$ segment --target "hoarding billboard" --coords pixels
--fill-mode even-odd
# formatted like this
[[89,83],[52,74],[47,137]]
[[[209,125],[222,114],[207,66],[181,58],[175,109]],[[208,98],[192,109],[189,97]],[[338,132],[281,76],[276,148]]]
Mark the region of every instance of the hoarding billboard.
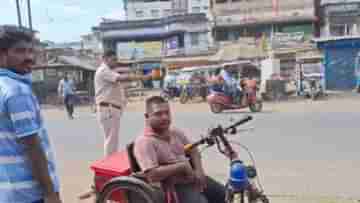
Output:
[[152,41],[150,42],[118,42],[117,45],[117,54],[119,59],[126,59],[130,60],[148,58],[154,58],[161,57],[162,51],[162,42],[160,41]]

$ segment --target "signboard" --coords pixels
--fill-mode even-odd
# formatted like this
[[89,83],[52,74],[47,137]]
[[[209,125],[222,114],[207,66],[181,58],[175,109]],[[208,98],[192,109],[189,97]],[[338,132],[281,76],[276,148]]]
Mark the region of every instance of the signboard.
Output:
[[332,5],[328,5],[326,8],[327,13],[330,14],[344,13],[353,12],[358,12],[360,8],[359,4],[336,4]]
[[172,37],[167,40],[166,41],[166,48],[169,49],[177,49],[178,47],[179,41],[178,36],[173,36],[175,37]]
[[153,41],[149,42],[121,42],[117,43],[117,53],[118,59],[128,59],[133,60],[147,58],[154,58],[161,57],[162,43],[161,41]]
[[294,32],[292,33],[274,33],[273,38],[273,40],[275,40],[281,43],[285,43],[291,41],[297,41],[301,42],[304,38],[304,33],[302,32]]
[[303,43],[305,38],[304,39],[305,35],[304,32],[294,32],[290,33],[274,33],[272,37],[272,47],[274,48],[287,46],[292,44]]
[[322,70],[323,68],[321,63],[304,63],[303,65],[302,63],[303,73],[305,75],[317,74],[321,75],[323,74],[323,70]]
[[31,76],[32,74],[32,82],[39,82],[44,81],[44,70],[33,70]]
[[301,19],[305,19],[311,21],[315,18],[314,12],[315,8],[314,0],[303,0],[299,1],[291,0],[274,0],[260,1],[245,1],[241,3],[232,4],[231,6],[225,5],[215,5],[217,17],[216,20],[217,25],[239,25],[253,23],[261,23],[270,24],[273,22],[282,21],[287,18],[289,21]]
[[178,36],[174,36],[166,40],[165,41],[165,45],[164,54],[167,56],[171,56],[176,55],[178,54],[179,44],[179,40]]

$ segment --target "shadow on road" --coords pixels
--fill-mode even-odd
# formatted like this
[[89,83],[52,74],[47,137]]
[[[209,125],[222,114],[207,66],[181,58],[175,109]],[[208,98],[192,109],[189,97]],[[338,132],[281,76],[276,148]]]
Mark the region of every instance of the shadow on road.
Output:
[[219,114],[242,114],[244,115],[249,114],[253,115],[260,114],[270,114],[275,113],[278,111],[270,110],[265,110],[260,112],[254,113],[249,111],[233,110],[229,110],[225,111]]

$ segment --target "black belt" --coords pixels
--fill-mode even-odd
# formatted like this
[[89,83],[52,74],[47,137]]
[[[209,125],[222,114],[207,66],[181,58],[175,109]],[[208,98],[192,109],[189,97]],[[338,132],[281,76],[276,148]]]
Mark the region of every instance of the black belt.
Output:
[[118,105],[113,104],[106,102],[101,102],[100,101],[99,106],[104,107],[112,107],[116,108],[120,110],[122,110],[122,107]]

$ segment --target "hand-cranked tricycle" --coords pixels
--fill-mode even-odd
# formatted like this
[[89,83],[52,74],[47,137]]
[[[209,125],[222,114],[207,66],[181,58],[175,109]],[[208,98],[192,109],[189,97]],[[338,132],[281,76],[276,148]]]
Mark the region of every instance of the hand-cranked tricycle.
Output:
[[[133,154],[133,144],[129,144],[126,151],[117,153],[100,161],[95,162],[91,167],[95,174],[95,185],[92,192],[96,194],[96,203],[114,202],[125,203],[143,202],[146,203],[156,203],[154,195],[154,189],[147,182],[145,176],[140,169]],[[248,116],[229,126],[224,128],[220,125],[217,127],[210,129],[206,136],[194,143],[185,146],[185,152],[188,152],[194,148],[204,144],[207,148],[216,144],[218,151],[230,158],[230,173],[226,185],[226,202],[231,203],[239,201],[242,203],[246,202],[253,203],[261,202],[268,203],[269,201],[267,197],[264,193],[257,175],[257,171],[255,166],[245,165],[242,161],[237,158],[237,155],[230,143],[235,143],[230,141],[225,135],[230,134],[236,134],[238,126],[252,120],[252,116]],[[251,154],[246,147],[238,143],[236,143],[245,148],[249,153],[254,162]],[[85,199],[90,193],[81,196]]]

